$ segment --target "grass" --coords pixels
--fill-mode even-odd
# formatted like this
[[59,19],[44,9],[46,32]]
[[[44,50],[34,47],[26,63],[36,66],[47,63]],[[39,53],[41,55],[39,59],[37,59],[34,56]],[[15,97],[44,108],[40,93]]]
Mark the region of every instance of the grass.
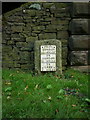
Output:
[[50,73],[38,76],[38,75],[33,76],[31,73],[27,73],[22,71],[6,70],[3,70],[2,76],[3,82],[2,94],[3,102],[2,107],[3,105],[2,114],[3,118],[49,118],[90,118],[89,112],[89,108],[90,100],[88,97],[88,75],[71,69],[69,69],[66,71],[61,75],[54,75]]

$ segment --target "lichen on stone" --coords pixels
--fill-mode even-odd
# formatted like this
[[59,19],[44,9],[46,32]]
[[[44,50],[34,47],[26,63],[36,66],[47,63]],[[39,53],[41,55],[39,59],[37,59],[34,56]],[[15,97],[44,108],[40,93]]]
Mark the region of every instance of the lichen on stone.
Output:
[[35,4],[35,3],[29,6],[30,9],[34,9],[41,10],[41,8],[40,4]]

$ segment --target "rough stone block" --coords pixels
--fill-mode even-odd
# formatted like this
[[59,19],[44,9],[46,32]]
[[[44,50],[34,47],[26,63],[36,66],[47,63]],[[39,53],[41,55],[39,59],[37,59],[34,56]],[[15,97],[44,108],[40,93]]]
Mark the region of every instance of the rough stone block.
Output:
[[26,42],[35,42],[33,41],[38,40],[38,37],[34,37],[30,36],[32,37],[27,37],[26,40]]
[[66,8],[68,5],[68,3],[56,2],[55,5],[56,9]]
[[57,26],[55,25],[47,25],[45,30],[43,31],[48,32],[56,32],[57,30]]
[[68,39],[69,37],[69,35],[67,31],[58,31],[57,34],[57,39]]
[[70,60],[70,65],[74,65],[75,66],[80,65],[78,66],[83,65],[88,65],[88,51],[72,51],[69,58]]
[[36,27],[32,27],[32,30],[36,31],[40,31],[45,29],[45,26],[34,26]]
[[69,48],[72,50],[86,50],[90,49],[90,45],[89,47],[90,43],[90,35],[72,35],[69,39]]
[[51,23],[52,18],[50,17],[44,19],[45,22],[49,22],[50,21]]
[[68,29],[68,25],[64,25],[60,24],[61,25],[47,25],[46,28],[45,32],[56,32],[58,30],[67,30]]
[[31,32],[31,26],[28,26],[26,23],[26,25],[23,30],[23,31],[27,31]]
[[30,52],[26,51],[22,51],[24,52],[20,52],[20,56],[21,60],[31,61],[30,60]]
[[32,38],[33,37],[37,37],[37,34],[35,33],[31,33]]
[[72,19],[69,26],[69,30],[71,31],[71,34],[80,35],[85,34],[83,35],[90,34],[90,31],[88,26],[90,21],[90,19]]
[[13,64],[13,66],[16,68],[20,68],[20,63],[19,65],[18,61],[13,61],[14,66]]
[[12,33],[17,32],[22,32],[23,30],[23,26],[11,26],[11,29]]
[[16,34],[11,34],[11,40],[14,41],[20,41],[20,34],[14,33]]
[[12,68],[13,68],[13,60],[9,58],[3,61],[2,62],[2,66],[4,66],[5,68],[9,68],[7,67]]
[[13,47],[13,49],[11,53],[13,57],[13,60],[20,60],[19,51],[19,49],[17,47]]
[[55,12],[54,15],[56,18],[63,18],[70,17],[70,16],[69,12],[65,13],[63,13]]
[[39,34],[39,38],[40,40],[47,39],[56,39],[56,33],[45,33],[43,34]]
[[[68,39],[60,39],[62,43],[62,47],[66,47],[68,43]],[[58,40],[59,40],[59,39],[58,38]]]
[[62,59],[62,66],[68,65],[67,64],[67,60],[66,59]]
[[63,47],[62,50],[62,57],[63,59],[67,59],[68,49],[67,47]]
[[22,70],[29,70],[30,69],[30,65],[28,64],[22,64],[21,67]]
[[25,42],[16,42],[17,49],[18,48],[20,48],[24,46],[27,46],[27,43]]
[[60,24],[65,25],[69,24],[69,20],[62,20],[55,18],[51,20],[51,24],[56,25],[62,25]]
[[90,11],[89,13],[90,9],[90,3],[88,2],[83,2],[79,3],[81,2],[75,2],[77,3],[73,3],[71,10],[71,16],[74,17],[88,17],[90,15]]
[[49,22],[41,21],[41,23],[38,19],[38,24],[41,25],[49,25],[51,23]]
[[[5,41],[10,40],[10,34],[6,34],[5,32],[2,32],[2,38],[3,42],[5,40],[7,40]],[[1,36],[0,35],[0,37],[1,37]]]
[[37,17],[40,18],[44,15],[45,15],[45,11],[37,11],[36,14]]
[[90,73],[90,66],[73,66],[69,67],[75,70],[79,70],[77,71],[83,72]]
[[3,44],[2,47],[2,52],[5,53],[3,52],[10,53],[8,52],[12,51],[12,46],[8,46]]
[[15,44],[14,41],[10,40],[8,42],[7,40],[7,45],[14,45]]
[[33,49],[34,43],[33,42],[29,43],[23,42],[16,42],[16,45],[18,49],[19,47],[21,51],[33,51],[34,47]]
[[22,34],[26,37],[24,38],[31,36],[32,32],[26,29],[27,30],[22,32]]
[[43,3],[43,8],[45,8],[46,9],[51,7],[51,5],[52,7],[54,3],[52,3],[46,2],[48,3]]
[[39,31],[32,31],[32,33],[38,34],[42,31],[37,30]]
[[29,9],[31,10],[28,9],[26,10],[25,10],[24,14],[26,15],[24,16],[29,16],[34,17],[36,14],[36,10],[33,10]]
[[22,16],[18,16],[12,15],[13,16],[9,17],[8,21],[11,22],[15,22],[19,23],[23,22],[23,17]]
[[23,22],[29,24],[27,23],[32,23],[32,18],[29,16],[24,16],[23,18]]

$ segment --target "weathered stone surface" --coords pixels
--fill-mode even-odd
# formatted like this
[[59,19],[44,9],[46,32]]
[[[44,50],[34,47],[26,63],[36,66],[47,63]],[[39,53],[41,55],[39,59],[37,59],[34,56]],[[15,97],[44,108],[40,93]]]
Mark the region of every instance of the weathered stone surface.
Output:
[[34,52],[30,52],[30,63],[33,63],[34,65]]
[[32,33],[32,32],[28,30],[29,31],[25,30],[27,31],[23,31],[22,33],[26,39],[26,37],[30,37]]
[[37,3],[33,3],[35,4],[32,4],[28,7],[31,9],[41,10],[41,5]]
[[65,25],[69,24],[69,20],[65,20],[67,19],[63,20],[54,18],[51,20],[51,24],[56,25]]
[[56,38],[56,34],[54,33],[45,33],[43,34],[39,34],[39,38],[40,40],[45,39],[55,39]]
[[31,33],[32,38],[33,37],[36,37],[38,35],[35,33]]
[[11,40],[14,41],[19,42],[17,41],[21,42],[25,42],[26,41],[26,37],[24,33],[13,33],[15,34],[11,34]]
[[80,35],[82,35],[85,34],[83,35],[90,34],[90,29],[89,31],[88,25],[90,21],[90,19],[72,19],[71,23],[70,21],[69,29],[71,32],[71,34]]
[[43,3],[43,7],[46,9],[51,7],[54,3],[52,3],[46,2],[48,3]]
[[90,9],[90,3],[88,2],[83,2],[79,3],[81,2],[75,2],[77,3],[74,2],[72,6],[71,13],[72,17],[88,17],[86,16],[90,15],[90,11],[89,13]]
[[72,50],[86,50],[90,49],[90,45],[89,47],[90,43],[90,35],[72,35],[69,39],[69,48]]
[[26,70],[30,69],[30,65],[28,64],[22,64],[21,67],[22,70]]
[[14,41],[10,40],[8,42],[7,40],[7,45],[14,45],[16,43]]
[[[68,39],[60,39],[62,43],[62,47],[67,47],[68,41]],[[58,38],[58,40],[59,40],[59,39]]]
[[20,56],[21,60],[24,60],[29,61],[30,59],[30,52],[26,51],[22,51],[24,52],[20,52]]
[[47,25],[45,31],[46,32],[56,32],[57,30],[57,26],[55,25]]
[[45,32],[56,32],[56,30],[67,30],[68,29],[68,25],[64,25],[60,24],[62,25],[50,25],[46,26],[46,28]]
[[11,58],[6,54],[2,56],[2,64],[5,68],[12,67],[13,67],[13,62],[12,58]]
[[26,25],[23,30],[23,31],[27,31],[31,32],[31,28],[30,24],[28,25]]
[[27,45],[27,43],[25,42],[16,42],[17,49],[18,48],[20,48]]
[[52,18],[50,17],[44,19],[45,22],[49,22],[50,21],[51,23]]
[[32,31],[32,33],[38,34],[42,31],[39,30],[37,31]]
[[26,14],[28,16],[34,17],[36,14],[36,10],[32,10],[26,9],[28,10],[25,10],[24,14]]
[[70,17],[70,14],[68,13],[61,13],[57,12],[53,14],[55,15],[54,16],[57,18],[61,18]]
[[25,23],[25,21],[28,25],[28,23],[32,23],[32,18],[30,16],[26,16],[26,14],[23,18],[23,22]]
[[13,64],[13,66],[16,68],[20,68],[20,63],[19,65],[18,61],[13,61],[14,66]]
[[45,29],[45,26],[36,26],[31,29],[35,31],[40,31]]
[[10,57],[13,61],[16,60],[20,60],[19,51],[17,48],[18,47],[13,47],[13,48],[10,52],[9,50],[8,57]]
[[45,11],[37,11],[36,14],[35,18],[36,16],[41,19],[42,19],[42,16],[46,14]]
[[13,48],[12,52],[11,52],[13,56],[13,60],[20,60],[19,51],[20,50],[16,47],[13,47]]
[[62,8],[66,8],[68,5],[68,3],[56,2],[55,5],[56,9],[58,9],[58,10]]
[[24,21],[23,20],[22,16],[18,16],[12,15],[14,16],[9,17],[8,21],[11,22],[16,22],[20,23]]
[[38,37],[27,37],[26,40],[26,42],[35,42],[33,41],[38,40]]
[[75,65],[73,66],[82,65],[88,65],[88,51],[72,51],[69,58],[70,60],[70,65]]
[[10,40],[10,34],[6,34],[4,31],[2,34],[2,40]]
[[10,53],[8,52],[12,51],[12,46],[8,46],[3,44],[2,47],[2,52],[5,53],[3,52]]
[[63,66],[67,65],[67,60],[66,59],[62,59],[62,64]]
[[81,72],[85,72],[89,73],[90,71],[90,66],[72,66],[69,68],[75,69],[73,70],[77,70]]
[[16,45],[19,49],[20,47],[20,50],[25,51],[32,51],[34,48],[33,49],[34,43],[30,42],[32,43],[21,42],[17,42]]
[[12,33],[17,32],[22,32],[23,30],[23,26],[11,26],[11,29]]
[[41,21],[41,22],[38,20],[39,25],[49,25],[50,23],[51,22],[47,22]]
[[0,36],[2,39],[2,43],[7,44],[7,41],[10,40],[10,34],[7,34],[3,32],[1,37],[1,34]]
[[68,48],[67,47],[63,47],[62,50],[62,58],[66,60],[68,52]]
[[57,39],[68,39],[69,37],[69,35],[67,31],[58,31],[57,34]]

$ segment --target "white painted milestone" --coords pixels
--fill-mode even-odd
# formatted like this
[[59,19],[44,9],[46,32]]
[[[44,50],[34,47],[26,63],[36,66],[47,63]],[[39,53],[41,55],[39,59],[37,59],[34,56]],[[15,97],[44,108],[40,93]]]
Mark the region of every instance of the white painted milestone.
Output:
[[56,71],[56,45],[41,45],[41,71]]

